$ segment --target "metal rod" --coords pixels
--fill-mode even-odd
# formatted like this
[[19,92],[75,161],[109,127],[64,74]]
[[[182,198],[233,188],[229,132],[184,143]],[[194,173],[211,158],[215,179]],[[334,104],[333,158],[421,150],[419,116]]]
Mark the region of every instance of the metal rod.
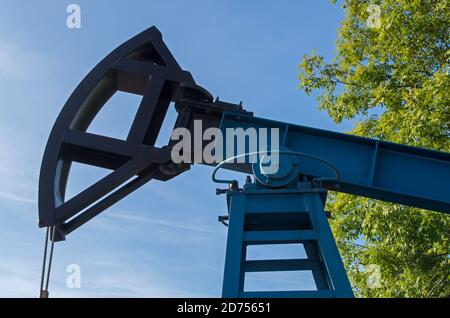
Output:
[[55,240],[55,226],[52,226],[51,245],[48,267],[46,281],[46,285],[45,289],[47,292],[47,296],[48,294],[48,290],[50,274],[52,262],[53,253]]
[[46,263],[47,249],[48,245],[49,233],[49,227],[46,228],[45,244],[44,249],[44,253],[42,269],[40,287],[40,296],[42,299],[43,292],[44,282]]

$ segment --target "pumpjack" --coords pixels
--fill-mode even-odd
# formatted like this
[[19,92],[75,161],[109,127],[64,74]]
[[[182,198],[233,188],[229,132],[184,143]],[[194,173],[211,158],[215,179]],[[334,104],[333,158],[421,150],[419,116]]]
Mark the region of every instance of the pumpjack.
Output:
[[[195,119],[202,121],[202,130],[216,128],[224,132],[229,128],[277,128],[280,132],[276,147],[268,145],[274,151],[279,153],[278,168],[275,173],[267,170],[262,160],[237,162],[228,159],[219,164],[199,161],[195,163],[215,166],[213,180],[228,184],[228,188],[216,190],[218,194],[226,194],[228,214],[219,218],[228,228],[223,287],[223,297],[353,297],[353,293],[328,222],[324,206],[328,190],[347,193],[445,213],[450,213],[450,154],[446,153],[260,118],[243,109],[242,105],[215,100],[208,91],[196,84],[191,74],[181,68],[164,43],[161,34],[156,27],[151,27],[122,44],[103,59],[81,82],[66,102],[53,127],[44,153],[39,180],[39,226],[47,228],[47,232],[41,286],[41,297],[48,297],[48,280],[54,243],[65,240],[69,234],[135,190],[151,180],[167,181],[189,170],[193,164],[184,162],[176,163],[170,158],[174,142],[169,138],[166,146],[156,148],[155,143],[169,107],[175,107],[178,115],[174,128],[185,128],[193,132]],[[107,101],[118,91],[141,95],[142,99],[126,139],[122,140],[87,132],[88,127]],[[317,290],[279,291],[247,291],[245,287],[245,273],[270,271],[311,271]],[[65,200],[67,182],[72,162],[110,169],[110,173],[72,198]],[[302,243],[307,257],[299,259],[248,260],[246,256],[248,245]],[[219,180],[215,173],[221,168],[251,175],[241,188],[236,180]],[[50,239],[51,248],[45,289],[44,280],[48,243]],[[246,147],[237,156],[248,156]]]

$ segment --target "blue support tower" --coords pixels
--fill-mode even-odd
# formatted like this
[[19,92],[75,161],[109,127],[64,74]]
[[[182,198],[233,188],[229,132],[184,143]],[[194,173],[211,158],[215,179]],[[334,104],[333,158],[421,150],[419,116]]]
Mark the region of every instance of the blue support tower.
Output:
[[[242,189],[236,188],[227,191],[227,199],[229,216],[228,231],[223,287],[223,297],[353,297],[352,289],[344,268],[323,207],[326,199],[326,189],[315,186],[310,181],[296,181],[288,187],[282,188],[268,188],[258,182],[247,182]],[[273,271],[312,271],[317,290],[279,291],[245,291],[245,274],[249,272],[270,272]],[[303,244],[307,258],[297,259],[246,260],[246,253],[248,245],[277,244],[291,244],[294,243]]]

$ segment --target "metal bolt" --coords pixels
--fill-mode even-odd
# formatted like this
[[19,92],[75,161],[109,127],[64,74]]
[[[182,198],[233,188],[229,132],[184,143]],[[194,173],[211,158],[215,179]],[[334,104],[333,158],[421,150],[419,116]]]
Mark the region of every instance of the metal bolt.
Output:
[[228,189],[221,189],[217,188],[216,191],[216,195],[224,194],[228,192]]

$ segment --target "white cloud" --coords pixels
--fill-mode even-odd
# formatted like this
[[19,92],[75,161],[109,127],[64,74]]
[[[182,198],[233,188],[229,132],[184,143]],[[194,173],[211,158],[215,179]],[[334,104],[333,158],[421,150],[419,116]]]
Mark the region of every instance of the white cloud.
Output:
[[[50,297],[60,298],[71,297],[169,297],[207,297],[207,295],[197,294],[171,286],[171,282],[167,281],[168,277],[162,277],[157,270],[139,270],[136,264],[120,263],[110,255],[96,258],[92,263],[88,261],[81,268],[81,288],[67,288],[66,283],[67,274],[64,270],[68,260],[58,259],[52,270],[49,287]],[[9,257],[3,256],[0,265],[0,298],[7,298],[24,297],[31,298],[38,297],[41,271],[40,258],[29,261],[17,256]],[[89,273],[83,272],[83,268],[89,268]],[[135,269],[130,271],[130,267]]]
[[37,171],[35,158],[27,155],[29,151],[25,149],[16,147],[21,142],[11,138],[0,129],[0,145],[3,150],[0,154],[0,181],[1,187],[0,194],[0,198],[14,201],[22,203],[35,204],[37,203]]
[[37,203],[37,202],[36,198],[32,197],[28,197],[19,195],[14,193],[11,193],[0,191],[0,198],[11,200],[18,202],[32,204],[36,205]]
[[4,255],[2,255],[2,260],[0,263],[0,297],[36,297],[39,292],[39,274],[38,274],[32,270],[38,267],[37,263],[33,263],[27,262],[19,257],[15,258]]
[[157,219],[146,217],[138,216],[127,214],[120,214],[117,213],[113,214],[107,214],[108,217],[123,219],[129,221],[133,221],[150,223],[155,225],[159,225],[172,228],[185,230],[204,233],[216,233],[216,232],[204,228],[204,227],[180,222],[176,222],[165,220]]

